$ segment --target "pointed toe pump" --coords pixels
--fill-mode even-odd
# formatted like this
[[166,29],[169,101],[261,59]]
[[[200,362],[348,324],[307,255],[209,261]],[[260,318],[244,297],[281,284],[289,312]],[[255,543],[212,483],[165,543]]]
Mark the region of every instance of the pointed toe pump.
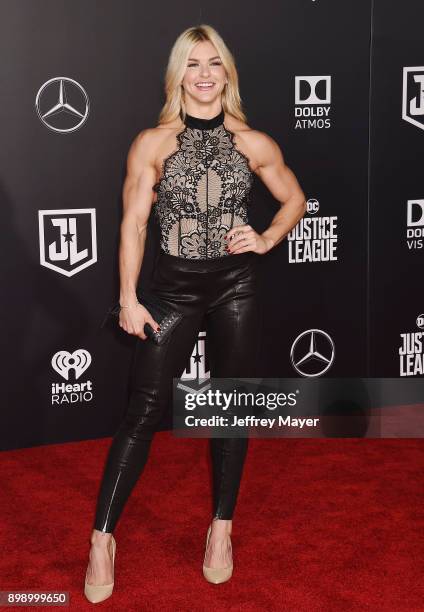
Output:
[[[212,568],[205,566],[205,563],[203,563],[203,574],[206,580],[211,583],[216,584],[222,583],[227,581],[231,578],[233,571],[233,563],[230,565],[223,568]],[[207,549],[209,541],[211,530],[211,526],[209,526],[207,534],[206,543],[206,549]],[[205,552],[205,558],[206,556],[206,550]]]
[[[114,581],[112,583],[104,585],[92,585],[87,583],[87,572],[86,572],[84,593],[86,598],[92,603],[98,603],[110,597],[113,591]],[[113,573],[114,571],[114,567],[116,547],[116,542],[112,534],[111,538],[112,540],[112,555]]]

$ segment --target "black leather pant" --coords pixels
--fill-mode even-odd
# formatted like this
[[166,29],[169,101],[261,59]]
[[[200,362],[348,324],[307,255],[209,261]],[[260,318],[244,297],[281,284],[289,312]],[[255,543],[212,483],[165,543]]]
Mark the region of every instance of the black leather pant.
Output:
[[[232,254],[218,259],[202,260],[177,257],[160,252],[153,274],[151,291],[183,313],[184,317],[166,342],[158,347],[150,340],[137,339],[131,379],[130,396],[127,413],[112,441],[105,467],[98,497],[94,528],[104,532],[113,531],[125,504],[145,465],[154,433],[172,399],[172,379],[181,377],[191,355],[199,333],[205,324],[207,336],[210,377],[256,377],[260,319],[259,305],[256,299],[257,283],[253,253]],[[210,438],[213,479],[213,517],[232,519],[248,446],[248,438]]]

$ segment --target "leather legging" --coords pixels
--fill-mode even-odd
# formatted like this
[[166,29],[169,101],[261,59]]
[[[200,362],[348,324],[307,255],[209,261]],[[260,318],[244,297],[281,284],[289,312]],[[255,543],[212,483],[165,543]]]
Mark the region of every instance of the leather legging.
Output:
[[[157,345],[150,340],[137,339],[132,369],[129,402],[127,413],[113,439],[106,462],[98,496],[94,528],[104,532],[113,531],[129,496],[145,466],[155,431],[172,399],[173,378],[181,377],[203,325],[206,329],[210,377],[256,377],[260,316],[258,301],[254,253],[231,254],[217,259],[202,260],[177,257],[160,251],[154,271],[151,287],[153,293],[184,314],[183,319],[173,331],[169,339],[163,345]],[[209,438],[213,479],[213,517],[231,520],[234,512],[248,446],[248,437],[233,438]]]

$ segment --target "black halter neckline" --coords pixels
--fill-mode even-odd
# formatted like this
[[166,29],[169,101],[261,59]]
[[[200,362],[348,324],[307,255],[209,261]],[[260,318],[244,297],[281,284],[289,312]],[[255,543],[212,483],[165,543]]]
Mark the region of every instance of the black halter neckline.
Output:
[[225,114],[223,109],[221,109],[220,113],[214,117],[207,119],[192,116],[186,113],[184,122],[188,127],[196,129],[204,130],[208,130],[213,129],[224,123]]

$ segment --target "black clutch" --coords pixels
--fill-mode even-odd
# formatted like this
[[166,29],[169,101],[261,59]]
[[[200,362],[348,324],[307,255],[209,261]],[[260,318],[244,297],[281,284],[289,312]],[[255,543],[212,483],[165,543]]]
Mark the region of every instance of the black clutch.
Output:
[[[148,310],[151,315],[160,326],[160,331],[156,332],[147,322],[143,328],[145,333],[155,344],[161,344],[167,339],[178,324],[183,319],[183,314],[172,309],[166,303],[156,296],[150,293],[140,291],[136,293],[138,301]],[[121,308],[119,302],[109,309],[101,326],[102,328],[110,316],[118,318]]]

